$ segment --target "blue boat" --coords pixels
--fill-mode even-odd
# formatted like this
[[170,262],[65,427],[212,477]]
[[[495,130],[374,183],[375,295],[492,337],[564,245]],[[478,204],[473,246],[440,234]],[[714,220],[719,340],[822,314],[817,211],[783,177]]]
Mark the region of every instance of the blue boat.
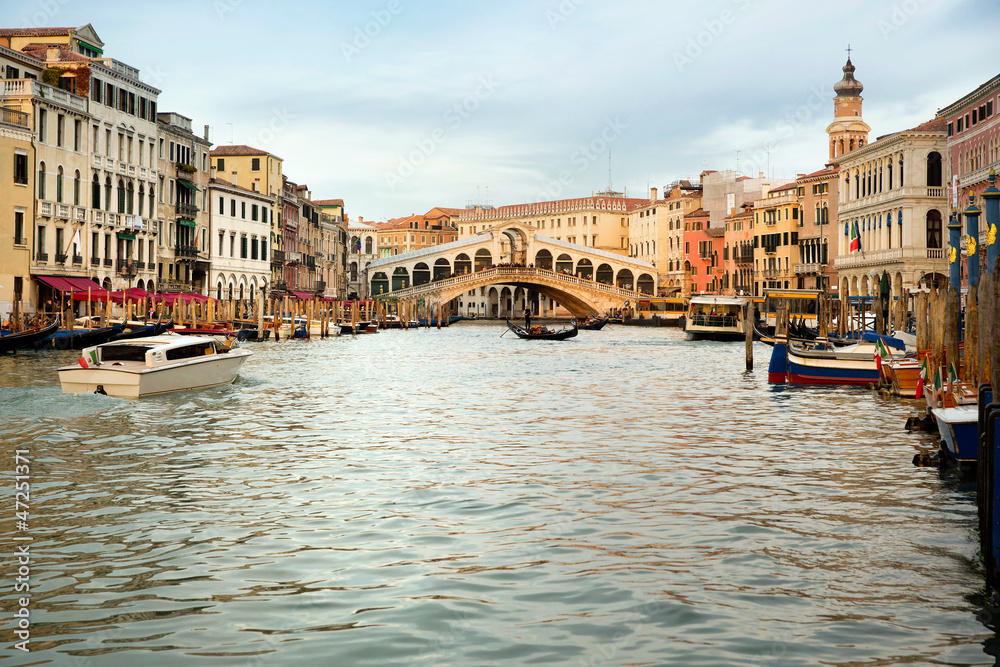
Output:
[[34,347],[42,349],[80,349],[108,342],[112,337],[122,332],[124,324],[120,323],[112,326],[89,330],[85,329],[60,330],[36,343]]
[[935,408],[931,410],[937,424],[942,440],[942,448],[948,457],[960,463],[976,463],[978,456],[978,428],[979,412],[978,405],[962,405],[950,408]]

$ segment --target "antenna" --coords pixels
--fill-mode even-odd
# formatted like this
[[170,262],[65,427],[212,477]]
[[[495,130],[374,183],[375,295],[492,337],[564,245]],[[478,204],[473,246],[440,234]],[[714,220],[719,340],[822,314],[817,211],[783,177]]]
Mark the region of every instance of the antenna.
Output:
[[609,146],[609,177],[608,192],[610,193],[612,190],[612,169],[611,154],[611,150]]
[[849,44],[847,49],[846,49],[848,56],[848,60],[850,60],[851,51],[852,51],[850,44]]

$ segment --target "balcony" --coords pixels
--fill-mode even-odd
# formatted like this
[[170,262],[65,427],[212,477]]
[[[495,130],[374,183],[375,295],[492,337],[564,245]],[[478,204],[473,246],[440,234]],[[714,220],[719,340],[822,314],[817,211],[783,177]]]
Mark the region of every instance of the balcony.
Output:
[[81,255],[73,255],[72,258],[72,264],[76,266],[78,266],[82,265],[83,261],[83,256]]
[[929,248],[931,249],[927,249],[927,259],[944,259],[944,249],[935,249]]
[[151,272],[155,272],[156,268],[156,263],[154,262],[149,262],[147,269]]
[[43,217],[52,217],[54,208],[53,203],[49,201],[39,201],[39,215]]
[[112,267],[113,265],[113,260],[109,258],[104,258],[103,263],[104,267]]
[[118,165],[118,173],[124,175],[126,175],[128,171],[128,167],[126,163],[119,160]]
[[134,165],[128,165],[127,169],[127,173],[129,177],[135,178],[137,169]]
[[763,248],[763,249],[766,254],[775,254],[778,246],[765,245],[761,247]]
[[326,289],[326,281],[316,281],[314,285],[314,292],[324,292]]
[[78,222],[82,223],[86,221],[86,215],[87,209],[83,207],[75,206],[73,212],[73,219]]
[[19,246],[26,246],[27,244],[27,239],[24,237],[15,237],[14,240],[14,245]]
[[36,262],[48,262],[49,256],[47,253],[39,252],[35,256]]
[[103,158],[99,155],[94,154],[92,158],[91,164],[94,169],[102,169],[104,164]]
[[55,260],[57,264],[65,264],[68,258],[68,255],[63,253],[57,253],[55,256]]
[[98,257],[92,257],[90,260],[90,265],[94,267],[96,267],[100,266],[101,262],[100,258]]
[[825,265],[818,263],[802,263],[794,265],[794,271],[796,275],[817,274],[822,273],[823,267]]
[[177,215],[186,219],[194,220],[199,211],[198,207],[189,203],[178,202],[176,205],[176,211]]
[[26,129],[29,129],[28,114],[14,109],[9,109],[4,107],[0,107],[0,123],[14,126]]
[[97,225],[102,225],[105,221],[105,216],[104,212],[98,209],[92,209],[91,211],[93,223]]
[[275,265],[282,265],[285,261],[285,252],[281,250],[272,250],[271,255],[271,263]]
[[178,162],[176,165],[176,176],[179,178],[190,182],[194,180],[194,176],[197,170],[193,166]]
[[285,253],[286,257],[286,262],[290,265],[296,265],[302,263],[302,253],[297,251],[288,251]]
[[187,245],[177,244],[174,249],[176,258],[197,258],[199,254],[197,246],[191,245]]
[[56,217],[60,219],[67,220],[70,218],[70,206],[66,204],[60,204],[62,203],[56,205]]

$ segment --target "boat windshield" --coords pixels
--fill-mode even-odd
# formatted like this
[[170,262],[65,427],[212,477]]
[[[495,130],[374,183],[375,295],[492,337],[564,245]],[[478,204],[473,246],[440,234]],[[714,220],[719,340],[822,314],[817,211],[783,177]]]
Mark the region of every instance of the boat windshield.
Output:
[[152,349],[152,346],[134,345],[107,345],[99,348],[102,362],[119,361],[145,361],[145,355],[148,350]]
[[174,348],[166,350],[166,356],[167,360],[177,360],[197,357],[215,353],[215,348],[212,342],[203,342]]

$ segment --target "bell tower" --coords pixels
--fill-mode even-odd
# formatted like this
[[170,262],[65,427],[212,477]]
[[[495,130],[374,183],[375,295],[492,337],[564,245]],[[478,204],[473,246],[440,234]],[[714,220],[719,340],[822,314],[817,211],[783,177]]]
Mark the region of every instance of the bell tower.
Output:
[[829,164],[837,163],[841,156],[867,144],[870,127],[862,120],[862,97],[863,85],[854,78],[855,69],[850,58],[850,48],[848,48],[848,58],[843,70],[844,76],[834,87],[834,120],[827,128],[829,139]]

